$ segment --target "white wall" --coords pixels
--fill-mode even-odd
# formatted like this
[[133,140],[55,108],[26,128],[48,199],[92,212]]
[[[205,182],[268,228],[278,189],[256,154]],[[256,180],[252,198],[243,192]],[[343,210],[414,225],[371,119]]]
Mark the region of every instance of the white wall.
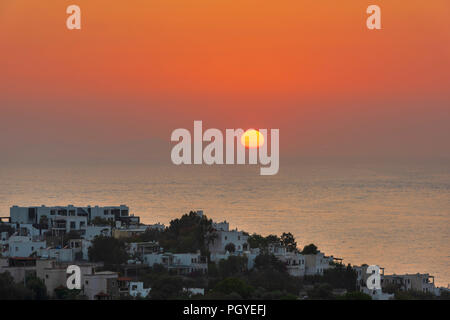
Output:
[[9,257],[28,257],[34,252],[38,252],[42,248],[46,248],[46,241],[31,241],[30,237],[20,236],[13,236],[8,239],[9,251]]

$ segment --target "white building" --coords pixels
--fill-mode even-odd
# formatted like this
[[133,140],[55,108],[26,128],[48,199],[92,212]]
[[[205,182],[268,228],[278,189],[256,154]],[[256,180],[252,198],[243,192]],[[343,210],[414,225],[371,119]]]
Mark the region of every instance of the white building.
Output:
[[[67,280],[68,276],[67,272],[67,268],[71,263],[63,263],[59,262],[54,259],[40,259],[36,261],[36,276],[42,280],[45,284],[47,289],[47,293],[53,297],[55,288],[64,287],[64,289],[67,285]],[[95,268],[99,264],[85,263],[76,263],[80,268],[81,273],[80,278],[82,287],[83,286],[85,277],[94,273]]]
[[36,262],[37,258],[31,257],[0,257],[0,273],[7,272],[11,275],[15,283],[25,283],[26,276],[35,274],[36,270]]
[[32,237],[34,239],[42,237],[43,233],[47,231],[47,229],[39,229],[32,225],[34,224],[12,224],[11,226],[16,230],[15,235],[19,235],[28,236]]
[[131,227],[129,226],[117,227],[112,230],[112,236],[117,239],[122,238],[127,238],[141,235],[145,233],[148,229],[149,227],[145,225],[136,225]]
[[389,275],[385,275],[382,282],[382,287],[386,287],[390,285],[397,286],[400,290],[405,291],[411,290],[438,295],[440,294],[440,290],[435,287],[434,278],[435,277],[428,274],[424,274],[416,273],[418,274],[413,274],[395,275],[397,274]]
[[6,241],[8,242],[7,247],[8,245],[7,252],[6,249],[3,253],[10,257],[30,257],[33,253],[37,254],[40,249],[46,248],[46,241],[33,241],[32,237],[26,236],[12,236]]
[[75,260],[79,260],[80,253],[81,255],[81,259],[84,260],[89,260],[88,253],[89,248],[92,246],[92,242],[88,240],[82,239],[71,239],[68,246],[74,251],[74,256]]
[[116,221],[119,220],[125,222],[132,220],[140,220],[136,217],[129,215],[129,209],[126,205],[98,207],[98,206],[76,207],[72,205],[47,207],[43,205],[39,207],[39,206],[24,207],[14,206],[10,208],[10,213],[11,223],[37,224],[45,220],[40,220],[44,218],[48,219],[51,228],[54,224],[58,224],[58,228],[62,228],[62,223],[56,223],[57,220],[64,221],[70,226],[65,229],[78,229],[86,227],[88,221],[90,221],[97,217],[112,221]]
[[198,253],[183,253],[175,254],[169,253],[147,254],[144,255],[144,263],[152,267],[156,264],[161,264],[170,271],[174,271],[178,274],[189,274],[197,272],[204,274],[206,274],[208,269],[207,258],[203,256],[202,257],[199,251]]
[[[371,290],[367,288],[367,280],[371,274],[367,272],[368,265],[364,265],[360,266],[353,266],[353,268],[356,272],[357,276],[357,290],[362,292],[371,296],[373,300],[389,300],[393,298],[395,294],[390,294],[382,292],[382,289],[377,289]],[[380,268],[380,283],[384,280],[384,268]],[[374,273],[375,271],[371,272]]]
[[130,282],[129,287],[129,295],[133,297],[139,297],[146,298],[150,292],[151,290],[151,288],[144,288],[144,283],[142,282]]
[[304,255],[305,259],[305,275],[323,275],[324,271],[330,268],[333,268],[332,262],[333,262],[337,259],[332,256],[325,256],[323,252],[318,251],[316,254],[312,254]]
[[85,275],[83,283],[83,289],[84,293],[88,298],[90,300],[106,300],[115,299],[119,297],[118,275],[116,272],[105,271],[87,275]]
[[229,244],[233,244],[236,252],[241,252],[246,251],[250,248],[247,241],[249,235],[242,231],[234,230],[228,230],[228,223],[224,222],[216,224],[216,229],[215,233],[216,237],[209,245],[209,251],[212,253],[225,253],[227,250],[224,248]]
[[155,241],[150,241],[152,242],[139,242],[127,243],[127,252],[130,256],[143,260],[145,255],[150,254],[159,253],[163,250],[162,249],[159,245],[159,243]]
[[99,236],[104,236],[109,237],[112,235],[110,226],[104,226],[88,225],[82,232],[81,237],[86,240],[91,241],[96,237]]
[[210,261],[213,262],[218,263],[222,260],[226,260],[231,256],[242,256],[247,257],[247,269],[250,270],[254,267],[256,257],[260,254],[260,250],[261,249],[258,248],[254,249],[250,249],[250,250],[231,253],[227,251],[224,253],[211,253],[210,256]]
[[213,228],[218,231],[229,231],[229,223],[226,221],[222,221],[224,222],[213,222],[212,225]]
[[196,295],[204,295],[205,289],[203,288],[183,288],[183,291],[189,295],[189,296]]
[[271,244],[268,248],[268,252],[276,257],[276,258],[285,263],[288,273],[293,276],[300,277],[304,277],[306,270],[306,257],[298,252],[288,252],[285,246],[275,244]]

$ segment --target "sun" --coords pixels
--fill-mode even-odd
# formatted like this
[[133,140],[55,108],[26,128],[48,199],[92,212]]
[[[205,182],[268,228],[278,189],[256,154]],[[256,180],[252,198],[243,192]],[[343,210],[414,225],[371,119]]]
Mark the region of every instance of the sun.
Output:
[[264,136],[258,130],[252,129],[247,129],[241,137],[241,144],[247,148],[257,148],[263,146],[264,142]]

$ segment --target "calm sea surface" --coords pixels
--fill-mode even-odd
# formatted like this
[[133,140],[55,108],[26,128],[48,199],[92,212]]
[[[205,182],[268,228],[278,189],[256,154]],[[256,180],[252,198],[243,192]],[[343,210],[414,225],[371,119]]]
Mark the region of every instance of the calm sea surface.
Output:
[[112,205],[127,204],[134,215],[139,215],[144,223],[160,222],[167,225],[169,221],[192,209],[203,209],[207,216],[217,221],[227,220],[233,228],[264,234],[279,234],[290,231],[294,234],[300,247],[313,242],[326,254],[344,258],[344,263],[361,264],[377,264],[385,268],[385,273],[428,273],[435,275],[437,284],[445,286],[450,282],[450,164],[431,165],[305,164],[283,165],[276,176],[260,176],[258,167],[240,166],[224,167],[116,165],[104,166],[70,166],[65,167],[9,166],[0,168],[0,216],[9,216],[9,207],[13,205]]

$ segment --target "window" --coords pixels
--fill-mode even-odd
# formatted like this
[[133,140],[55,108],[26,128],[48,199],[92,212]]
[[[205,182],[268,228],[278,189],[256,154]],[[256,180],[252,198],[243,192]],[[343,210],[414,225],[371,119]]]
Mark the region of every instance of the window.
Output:
[[16,252],[20,249],[16,246],[15,249]]
[[50,215],[55,215],[56,214],[56,210],[50,210]]
[[71,216],[75,216],[75,210],[69,210],[69,215]]
[[30,220],[35,219],[36,215],[36,208],[28,208],[28,217]]
[[240,240],[240,236],[238,236],[238,240]]
[[73,221],[71,221],[70,224],[70,229],[75,229],[76,227],[76,223]]
[[108,215],[109,214],[109,210],[104,210],[104,215]]

